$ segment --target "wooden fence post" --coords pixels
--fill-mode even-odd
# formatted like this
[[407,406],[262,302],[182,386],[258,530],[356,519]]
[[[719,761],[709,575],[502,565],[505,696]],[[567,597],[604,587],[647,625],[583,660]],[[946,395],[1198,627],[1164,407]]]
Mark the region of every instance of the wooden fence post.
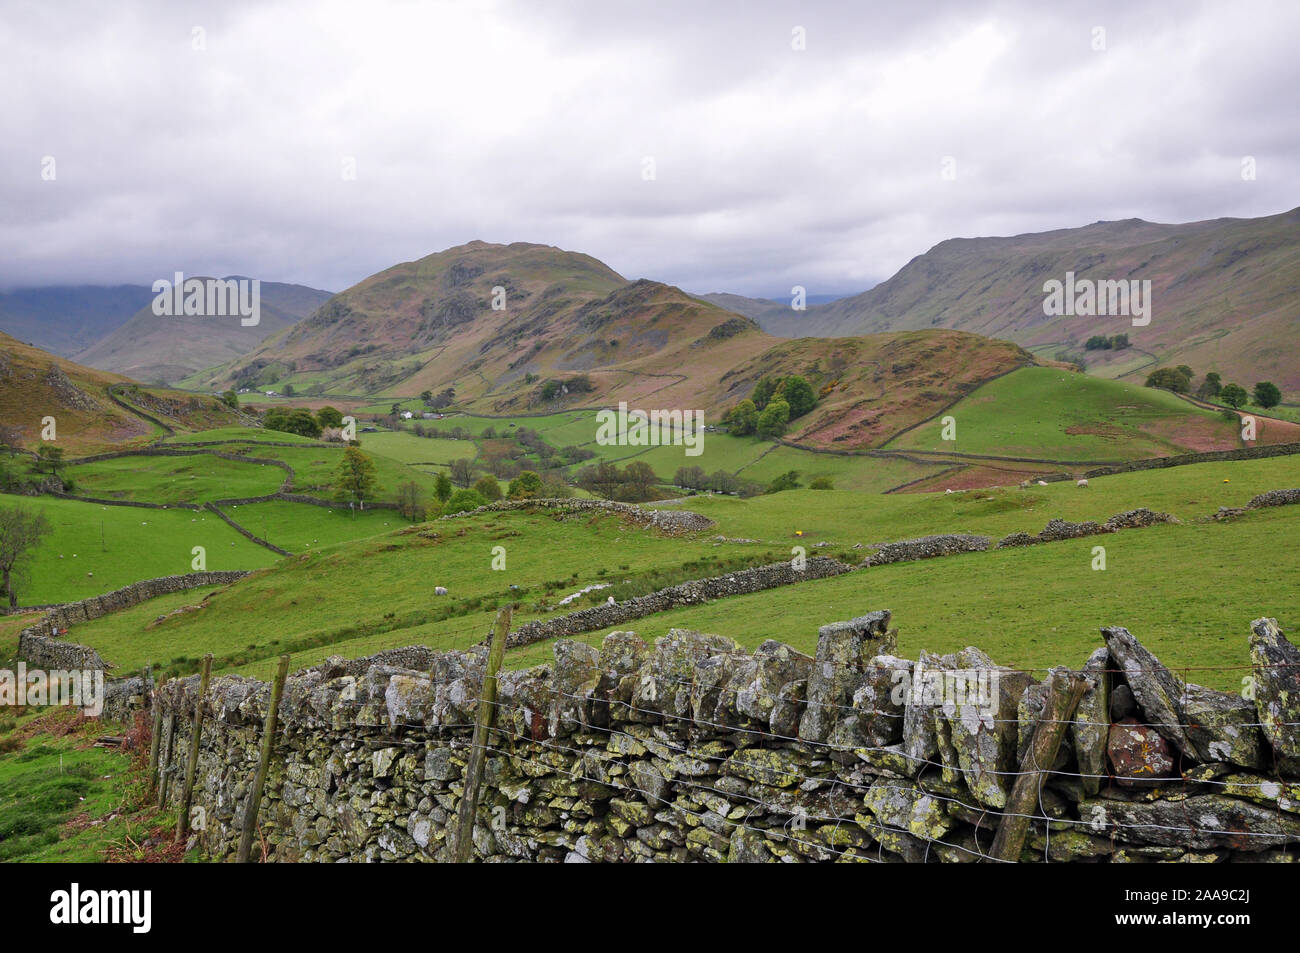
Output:
[[512,606],[505,606],[498,614],[481,690],[472,746],[464,777],[464,788],[458,808],[453,857],[455,863],[470,862],[473,846],[472,832],[476,813],[489,733],[496,720],[497,674],[503,660],[512,613]]
[[156,790],[159,782],[159,762],[161,747],[162,715],[159,700],[162,688],[166,680],[160,684],[156,685],[153,691],[151,703],[153,710],[152,715],[150,757],[149,763],[150,779],[150,790]]
[[1042,714],[1021,765],[990,851],[990,856],[997,860],[1018,862],[1027,836],[1031,815],[1037,806],[1045,775],[1053,766],[1065,732],[1087,688],[1087,680],[1076,673],[1053,671],[1050,675]]
[[213,656],[210,652],[203,658],[199,691],[195,704],[195,710],[186,776],[180,804],[180,808],[175,837],[175,843],[182,843],[189,830],[189,814],[196,774],[202,726],[204,718],[203,707],[207,693]]
[[161,761],[159,777],[157,806],[160,810],[165,807],[171,776],[174,771],[173,761],[176,729],[176,719],[174,714],[169,714],[165,717],[164,742],[164,750],[160,752]]
[[286,653],[280,657],[278,670],[273,683],[269,705],[264,724],[260,760],[244,813],[242,832],[236,858],[237,863],[250,863],[251,850],[260,808],[260,803],[273,750],[278,718],[278,711],[291,657]]

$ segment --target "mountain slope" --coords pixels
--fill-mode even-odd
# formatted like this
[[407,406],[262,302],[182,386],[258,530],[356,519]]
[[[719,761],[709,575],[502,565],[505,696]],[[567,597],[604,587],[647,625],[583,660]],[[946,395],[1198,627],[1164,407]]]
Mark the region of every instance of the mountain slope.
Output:
[[[750,392],[760,376],[800,373],[825,393],[822,404],[792,435],[815,446],[871,447],[986,379],[1034,360],[1016,346],[949,331],[876,336],[868,339],[783,341],[766,334],[751,320],[666,285],[646,280],[628,281],[591,257],[540,245],[471,243],[383,271],[338,295],[313,316],[267,342],[254,353],[199,380],[205,386],[285,387],[351,395],[406,396],[453,387],[458,407],[487,414],[548,413],[568,407],[614,406],[625,400],[631,408],[703,410],[712,421]],[[504,289],[504,309],[493,309],[494,289]]]
[[[1300,208],[1277,215],[1254,219],[1221,219],[1177,225],[1155,224],[1136,219],[1006,238],[950,239],[912,260],[894,276],[864,294],[808,309],[802,334],[839,335],[940,327],[953,328],[1010,340],[1048,354],[1061,349],[1084,354],[1091,372],[1140,381],[1151,366],[1188,364],[1200,375],[1211,369],[1248,387],[1259,379],[1272,379],[1291,397],[1300,391],[1300,369],[1288,344],[1300,330]],[[1092,280],[1150,279],[1154,309],[1149,326],[1135,328],[1128,317],[1045,316],[1043,283],[1065,280],[1067,271]],[[1128,351],[1082,351],[1082,345],[1090,336],[1128,333],[1132,346]]]
[[[177,429],[201,429],[239,423],[243,418],[214,398],[143,388],[123,376],[89,368],[30,346],[0,332],[0,423],[19,432],[21,446],[31,450],[42,442],[43,420],[53,416],[56,427],[55,444],[74,456],[146,441],[162,434],[162,430],[118,402],[122,401]],[[116,401],[110,394],[110,387],[122,394]]]
[[74,359],[83,364],[150,382],[177,383],[195,372],[245,355],[270,336],[293,325],[329,299],[330,293],[300,285],[262,281],[260,293],[260,324],[243,328],[238,318],[225,318],[190,316],[157,316],[152,311],[153,295],[131,318],[107,336],[75,355]]
[[112,333],[152,300],[153,294],[148,286],[136,285],[100,286],[99,285],[39,287],[0,293],[0,330],[20,340],[64,357],[70,357]]

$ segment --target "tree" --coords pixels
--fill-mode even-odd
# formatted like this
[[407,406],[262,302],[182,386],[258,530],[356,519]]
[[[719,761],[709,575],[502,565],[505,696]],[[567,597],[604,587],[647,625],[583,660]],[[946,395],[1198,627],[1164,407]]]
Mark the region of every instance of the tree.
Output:
[[1197,391],[1197,396],[1203,399],[1211,399],[1219,396],[1223,386],[1221,380],[1220,373],[1211,371],[1206,374],[1200,386]]
[[263,426],[272,430],[318,439],[323,429],[311,412],[302,408],[290,409],[277,407],[267,410],[262,419]]
[[817,399],[812,387],[802,376],[789,376],[781,382],[780,393],[789,406],[789,419],[794,419],[802,416],[810,411],[815,407]]
[[472,510],[482,506],[488,502],[478,493],[471,489],[459,489],[451,496],[444,507],[444,514],[449,515]]
[[751,395],[752,402],[757,410],[762,411],[770,402],[778,387],[778,379],[770,377],[764,377],[756,385]]
[[335,477],[335,498],[340,501],[358,504],[362,509],[366,499],[373,497],[378,488],[376,480],[374,463],[369,456],[356,447],[347,447]]
[[652,489],[656,482],[656,476],[651,466],[643,461],[633,461],[627,465],[624,471],[624,483],[638,502],[653,497]]
[[707,488],[717,493],[735,494],[739,489],[739,481],[736,476],[724,470],[718,470],[709,476]]
[[431,390],[424,390],[420,396],[422,401],[426,406],[431,404],[433,399],[433,395]]
[[830,490],[834,489],[833,480],[829,477],[823,475],[812,480],[809,485],[810,489],[817,490]]
[[1249,396],[1244,388],[1234,383],[1230,383],[1222,388],[1218,396],[1221,401],[1234,409],[1239,408],[1245,404],[1249,398]]
[[450,477],[453,483],[459,487],[468,488],[473,480],[474,467],[471,459],[461,458],[451,462],[449,467]]
[[65,449],[43,442],[38,448],[37,457],[33,464],[34,472],[51,476],[56,478],[60,478],[61,471],[65,464],[64,459]]
[[784,399],[777,397],[768,403],[766,407],[759,416],[757,430],[758,435],[765,438],[778,437],[784,434],[790,417],[790,406]]
[[534,498],[538,496],[542,488],[542,480],[536,472],[528,470],[524,470],[514,479],[510,481],[508,488],[508,495],[510,499],[519,499]]
[[494,476],[487,474],[482,477],[473,485],[472,489],[483,497],[489,502],[497,501],[501,499],[503,494],[498,481]]
[[580,487],[605,499],[613,499],[617,494],[622,484],[622,476],[619,472],[617,466],[608,461],[601,461],[595,465],[582,468],[577,475],[576,482]]
[[425,520],[427,514],[427,510],[424,504],[424,489],[413,480],[399,485],[397,492],[397,499],[399,511],[403,517],[413,522],[421,522]]
[[1122,333],[1114,336],[1111,340],[1112,347],[1117,350],[1121,350],[1130,347],[1130,341],[1127,333]]
[[294,385],[290,384],[285,384],[283,391],[284,396],[289,397],[295,396],[296,392]]
[[20,581],[25,579],[25,561],[52,528],[44,514],[38,511],[31,511],[20,504],[12,507],[0,507],[0,598],[7,598],[9,607],[14,608],[18,605],[17,589]]
[[698,466],[678,467],[673,479],[674,485],[689,489],[703,489],[707,479],[703,468]]
[[328,405],[319,409],[316,413],[315,418],[322,430],[329,428],[341,428],[343,425],[343,414],[337,409]]
[[240,405],[238,395],[235,390],[226,390],[221,397],[222,402],[232,409],[238,410]]
[[1190,378],[1184,375],[1180,370],[1171,368],[1161,368],[1151,373],[1146,379],[1145,386],[1164,389],[1177,393],[1186,393],[1189,388]]
[[758,422],[758,411],[754,401],[746,398],[730,410],[724,417],[723,422],[732,436],[747,436],[755,433]]
[[453,490],[450,478],[444,473],[438,473],[435,479],[435,487],[434,492],[439,501],[446,503],[451,497]]
[[1269,381],[1262,381],[1255,384],[1253,389],[1252,400],[1254,404],[1265,409],[1269,409],[1280,403],[1282,395],[1277,385]]

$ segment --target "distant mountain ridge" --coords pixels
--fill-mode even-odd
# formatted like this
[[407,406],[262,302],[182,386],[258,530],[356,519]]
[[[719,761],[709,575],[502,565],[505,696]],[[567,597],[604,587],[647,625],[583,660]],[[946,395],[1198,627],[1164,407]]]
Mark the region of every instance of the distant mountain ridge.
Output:
[[[1292,396],[1300,391],[1300,363],[1295,360],[1294,342],[1300,332],[1300,208],[1254,220],[1226,218],[1170,226],[1132,219],[1004,238],[949,239],[913,259],[893,276],[865,293],[810,308],[796,321],[801,334],[837,336],[926,328],[952,328],[1012,341],[1046,355],[1062,350],[1084,357],[1092,372],[1139,381],[1155,366],[1189,364],[1200,376],[1211,369],[1248,387],[1256,380],[1271,379]],[[1149,326],[1134,328],[1127,317],[1046,316],[1043,310],[1045,281],[1064,280],[1067,272],[1093,280],[1151,280],[1154,312]],[[1132,348],[1127,351],[1083,351],[1088,338],[1128,333]],[[769,313],[756,319],[783,334]]]
[[160,316],[153,313],[153,296],[126,321],[102,339],[74,355],[76,361],[99,369],[113,371],[147,383],[175,384],[198,371],[246,355],[267,338],[297,323],[330,299],[332,293],[301,285],[260,281],[260,321],[256,326],[244,327],[239,319],[204,316]]
[[0,330],[19,340],[64,357],[79,353],[113,332],[153,299],[153,293],[148,285],[63,285],[28,288],[0,293]]

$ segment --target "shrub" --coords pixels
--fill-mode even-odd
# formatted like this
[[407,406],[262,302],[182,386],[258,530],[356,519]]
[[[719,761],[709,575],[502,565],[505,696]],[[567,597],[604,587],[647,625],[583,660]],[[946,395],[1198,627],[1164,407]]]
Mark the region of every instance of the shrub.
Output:
[[449,515],[472,510],[487,504],[487,500],[480,494],[473,489],[461,489],[452,494],[443,508],[443,515]]

